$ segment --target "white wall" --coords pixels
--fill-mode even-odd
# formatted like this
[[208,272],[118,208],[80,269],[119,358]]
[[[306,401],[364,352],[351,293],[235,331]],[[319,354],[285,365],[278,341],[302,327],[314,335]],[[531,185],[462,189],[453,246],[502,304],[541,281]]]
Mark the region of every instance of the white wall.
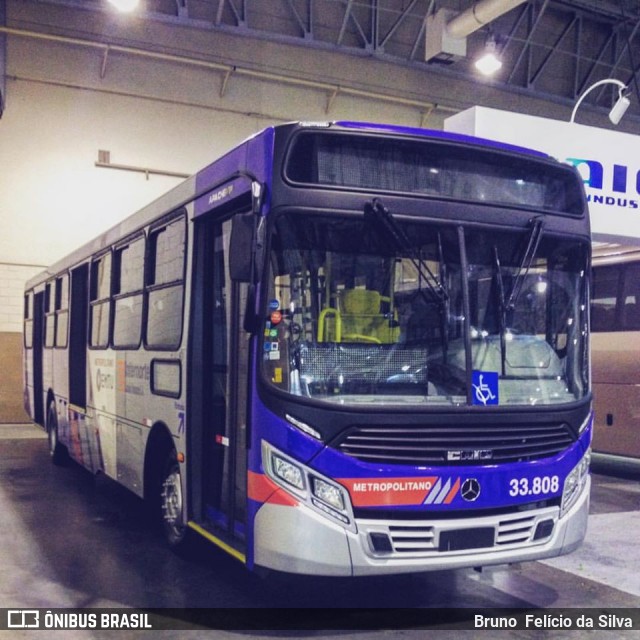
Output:
[[[324,92],[243,77],[231,78],[224,96],[220,96],[221,73],[111,53],[103,78],[100,73],[103,55],[95,50],[25,37],[8,36],[7,103],[0,125],[0,255],[3,290],[0,331],[20,331],[23,285],[34,270],[15,265],[48,265],[179,183],[177,178],[120,171],[95,167],[99,150],[109,150],[111,162],[192,174],[243,139],[270,124],[292,120],[350,119],[389,122],[418,126],[422,117],[419,109],[362,98],[337,97],[329,114],[325,111],[328,97]],[[441,127],[441,118],[435,117],[430,124]]]
[[24,282],[42,270],[41,266],[35,266],[6,263],[0,263],[0,331],[9,332],[22,332],[23,295]]

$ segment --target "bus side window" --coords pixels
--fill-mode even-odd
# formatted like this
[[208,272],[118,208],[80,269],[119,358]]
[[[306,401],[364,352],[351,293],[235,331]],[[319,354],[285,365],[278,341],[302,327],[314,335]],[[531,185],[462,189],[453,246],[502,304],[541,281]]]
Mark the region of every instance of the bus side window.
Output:
[[111,254],[110,251],[91,263],[91,282],[90,295],[91,305],[89,338],[91,347],[102,348],[108,347],[109,341],[109,329],[111,302],[110,298],[111,292]]
[[65,274],[56,279],[55,304],[56,325],[55,346],[61,348],[67,348],[68,332],[68,318],[69,296],[69,275]]
[[591,305],[591,324],[593,332],[612,331],[617,330],[616,323],[616,306],[619,284],[619,268],[616,266],[607,266],[593,269],[593,289]]
[[150,233],[149,264],[147,270],[147,281],[148,309],[146,322],[145,341],[148,349],[178,349],[182,337],[184,285],[184,274],[186,247],[186,227],[185,218],[181,217],[167,225]]
[[621,318],[623,330],[640,330],[640,263],[626,264],[623,289]]
[[115,348],[138,348],[141,343],[144,272],[145,237],[140,235],[123,246],[118,246],[114,252],[113,294],[114,305],[113,344]]
[[29,349],[33,348],[33,315],[34,303],[33,292],[29,292],[24,297],[24,344],[25,348]]
[[45,337],[44,346],[50,348],[54,346],[55,340],[55,325],[56,319],[54,302],[55,304],[55,297],[52,293],[52,289],[56,286],[54,281],[47,284],[45,288]]

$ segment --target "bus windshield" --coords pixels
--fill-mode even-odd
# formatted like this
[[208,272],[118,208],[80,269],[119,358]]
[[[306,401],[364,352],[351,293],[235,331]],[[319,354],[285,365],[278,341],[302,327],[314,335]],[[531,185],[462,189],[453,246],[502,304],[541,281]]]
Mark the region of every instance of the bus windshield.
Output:
[[392,222],[402,241],[392,237],[365,215],[339,216],[292,212],[277,217],[271,239],[268,308],[263,333],[262,372],[270,384],[295,397],[345,405],[467,406],[472,405],[546,405],[575,402],[588,392],[586,296],[587,243],[546,235],[538,226],[518,230],[465,226],[394,216]]

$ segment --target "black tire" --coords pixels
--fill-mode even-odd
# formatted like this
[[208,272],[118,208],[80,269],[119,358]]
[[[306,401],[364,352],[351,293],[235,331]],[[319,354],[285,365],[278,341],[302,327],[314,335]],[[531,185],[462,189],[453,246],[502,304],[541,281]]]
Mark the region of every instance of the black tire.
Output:
[[67,447],[60,443],[58,436],[58,430],[57,415],[54,402],[51,402],[48,407],[47,416],[47,430],[49,451],[51,460],[56,466],[63,466],[67,464],[69,459]]
[[190,531],[184,518],[184,504],[182,486],[181,469],[176,457],[176,451],[172,450],[166,457],[162,470],[159,486],[159,499],[162,533],[169,547],[176,551],[182,551],[187,545]]

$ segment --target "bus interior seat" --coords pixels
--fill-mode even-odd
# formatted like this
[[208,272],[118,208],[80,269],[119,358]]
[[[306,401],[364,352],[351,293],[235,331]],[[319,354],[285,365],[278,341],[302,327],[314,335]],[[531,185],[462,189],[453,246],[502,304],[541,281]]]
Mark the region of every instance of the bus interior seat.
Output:
[[[391,344],[397,342],[400,334],[400,328],[397,321],[397,312],[393,310],[393,319],[390,319],[390,298],[381,295],[378,291],[365,289],[344,289],[339,293],[338,300],[339,309],[329,308],[324,309],[320,316],[318,336],[319,341],[348,342],[367,342],[377,344]],[[389,308],[388,314],[384,312],[385,306]]]

